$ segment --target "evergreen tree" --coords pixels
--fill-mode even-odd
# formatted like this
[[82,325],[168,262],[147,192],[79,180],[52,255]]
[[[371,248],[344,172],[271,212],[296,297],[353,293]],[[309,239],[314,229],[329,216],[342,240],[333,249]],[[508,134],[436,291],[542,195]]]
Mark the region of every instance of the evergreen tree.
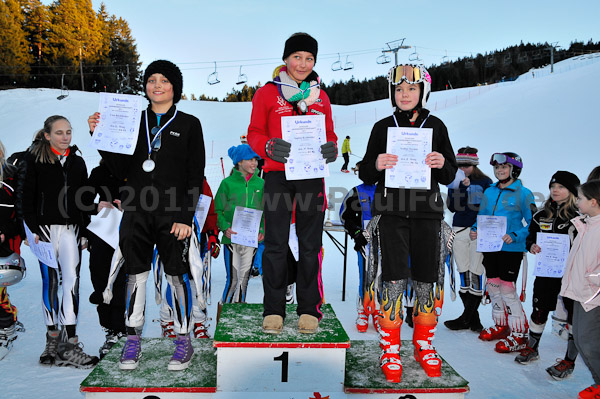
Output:
[[24,17],[21,11],[21,7],[17,0],[1,0],[0,6],[0,86],[9,87],[22,83],[26,78],[30,70],[29,65],[31,61],[26,35],[22,28],[22,21]]
[[47,35],[50,28],[50,18],[48,8],[42,4],[40,0],[19,0],[24,17],[22,21],[22,28],[25,32],[30,54],[31,54],[30,73],[27,86],[32,87],[44,87],[51,86],[55,79],[48,80],[49,67],[48,58],[49,48],[47,44]]

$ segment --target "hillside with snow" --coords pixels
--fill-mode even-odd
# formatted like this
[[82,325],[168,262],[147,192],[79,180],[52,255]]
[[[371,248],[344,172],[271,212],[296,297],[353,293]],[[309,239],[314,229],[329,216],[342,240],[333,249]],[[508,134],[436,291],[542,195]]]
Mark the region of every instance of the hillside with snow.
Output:
[[[521,179],[536,195],[540,204],[548,194],[548,181],[555,170],[569,170],[585,180],[592,168],[600,164],[598,149],[600,143],[598,121],[595,116],[600,108],[600,58],[592,55],[562,61],[554,66],[554,74],[549,74],[549,67],[525,74],[513,82],[432,93],[428,106],[447,126],[454,149],[467,145],[479,148],[482,171],[493,177],[488,161],[491,153],[510,151],[520,154],[525,162]],[[551,334],[549,322],[540,346],[540,360],[525,367],[514,362],[514,354],[502,355],[494,352],[492,344],[479,341],[475,332],[451,332],[443,326],[442,321],[456,318],[462,311],[462,302],[451,302],[447,283],[445,304],[434,343],[440,353],[470,384],[469,399],[492,398],[571,398],[593,382],[590,373],[579,358],[573,376],[562,382],[551,380],[544,370],[565,354],[566,342]],[[23,247],[23,255],[29,268],[25,281],[7,290],[27,330],[19,336],[12,351],[0,363],[0,374],[4,381],[0,394],[3,399],[54,397],[64,399],[80,399],[79,384],[90,371],[56,367],[46,368],[37,363],[44,346],[45,330],[41,308],[41,278],[37,262],[27,247]],[[3,123],[0,135],[8,154],[28,148],[33,136],[49,115],[60,114],[68,118],[73,126],[73,141],[81,150],[90,171],[99,161],[99,154],[89,147],[87,117],[98,109],[98,94],[71,90],[66,98],[59,100],[60,90],[42,89],[0,90],[0,119]],[[178,108],[199,118],[203,127],[207,159],[207,175],[214,193],[222,177],[221,156],[226,174],[233,167],[226,150],[239,142],[240,136],[246,134],[252,104],[180,101]],[[372,326],[366,334],[359,334],[354,327],[356,290],[358,282],[355,253],[350,249],[348,257],[348,276],[346,301],[341,301],[342,287],[341,275],[343,258],[327,236],[323,237],[325,252],[323,275],[326,301],[332,305],[351,339],[378,339]],[[352,164],[359,160],[365,151],[373,122],[391,114],[389,99],[351,106],[333,106],[337,134],[341,141],[347,135],[351,136]],[[87,301],[92,290],[89,277],[88,256],[85,251],[81,271],[79,336],[87,352],[96,354],[104,339],[94,306]],[[346,191],[360,182],[356,175],[340,173],[343,158],[330,165],[331,175],[326,181],[330,191],[330,200],[337,208]],[[222,256],[213,262],[212,301],[208,316],[215,318],[217,302],[224,286],[225,275]],[[153,293],[150,285],[148,291],[145,337],[158,337],[161,328],[151,320],[158,318],[158,307],[154,305]],[[248,287],[248,303],[262,302],[262,286],[260,278],[253,278]],[[532,312],[530,301],[534,278],[529,269],[527,300],[524,306],[528,315]],[[480,307],[483,325],[492,324],[490,306]],[[403,327],[402,339],[410,339],[411,328]],[[213,336],[215,325],[214,319],[209,332]],[[331,212],[331,219],[338,219],[337,213]]]

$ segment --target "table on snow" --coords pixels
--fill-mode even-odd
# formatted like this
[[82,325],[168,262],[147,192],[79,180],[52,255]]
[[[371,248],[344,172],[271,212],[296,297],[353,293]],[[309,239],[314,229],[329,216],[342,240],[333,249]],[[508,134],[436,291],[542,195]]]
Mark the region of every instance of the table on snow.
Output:
[[[327,220],[324,224],[323,230],[331,240],[343,256],[343,276],[342,297],[342,301],[345,301],[346,284],[347,262],[347,253],[348,235],[343,226],[340,220]],[[343,244],[336,238],[330,232],[344,232],[344,242]]]

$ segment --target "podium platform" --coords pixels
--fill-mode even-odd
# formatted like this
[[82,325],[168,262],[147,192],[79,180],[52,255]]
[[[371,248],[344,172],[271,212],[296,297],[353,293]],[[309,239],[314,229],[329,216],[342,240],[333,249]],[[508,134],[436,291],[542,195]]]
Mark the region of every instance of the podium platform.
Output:
[[167,371],[167,365],[174,348],[172,340],[165,338],[142,339],[142,357],[138,369],[124,372],[117,367],[124,339],[118,342],[81,384],[81,389],[87,399],[114,398],[148,399],[153,396],[160,399],[183,398],[250,398],[339,399],[346,398],[461,399],[469,391],[468,384],[447,362],[443,361],[441,378],[429,378],[414,359],[412,342],[403,340],[401,350],[403,372],[402,383],[387,383],[379,367],[380,350],[377,340],[351,342],[330,304],[322,307],[324,316],[316,334],[302,334],[297,331],[296,305],[287,305],[283,332],[277,335],[262,333],[262,304],[225,304],[215,332],[214,340],[193,340],[195,354],[190,367],[184,371]]

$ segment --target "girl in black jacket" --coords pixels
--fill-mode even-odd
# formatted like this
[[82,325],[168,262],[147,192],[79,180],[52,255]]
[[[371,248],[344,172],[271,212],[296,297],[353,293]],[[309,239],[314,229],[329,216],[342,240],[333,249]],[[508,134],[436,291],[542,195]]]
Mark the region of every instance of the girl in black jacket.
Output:
[[[35,139],[25,160],[26,164],[25,178],[22,187],[22,206],[23,216],[28,227],[35,235],[35,242],[43,241],[52,243],[59,268],[53,268],[40,262],[41,273],[43,281],[43,303],[44,317],[47,328],[46,346],[40,358],[40,363],[48,365],[70,366],[80,368],[94,367],[99,358],[83,353],[76,332],[79,304],[79,284],[81,257],[81,248],[86,240],[81,235],[87,223],[87,217],[82,208],[80,189],[87,184],[87,170],[83,159],[76,154],[77,148],[70,146],[72,135],[71,125],[65,117],[56,115],[46,119],[44,126],[36,135]],[[59,274],[62,281],[62,299],[60,307],[58,298]],[[63,327],[62,333],[59,329],[59,325]]]
[[[443,206],[438,183],[449,184],[454,180],[457,168],[453,150],[444,123],[424,108],[431,89],[431,78],[424,66],[406,65],[397,65],[388,72],[390,99],[394,108],[394,114],[377,122],[372,129],[367,149],[359,170],[359,177],[367,184],[377,184],[373,202],[373,215],[380,215],[377,226],[381,257],[383,289],[382,293],[380,329],[382,350],[381,367],[388,381],[400,382],[402,370],[399,352],[402,317],[402,294],[407,287],[408,279],[412,278],[416,295],[413,320],[414,324],[413,342],[415,346],[415,356],[429,377],[441,376],[441,360],[431,343],[437,323],[436,305],[441,298],[441,288],[434,294],[434,284],[438,278],[440,234]],[[430,189],[396,188],[387,187],[385,170],[393,168],[398,161],[398,156],[389,152],[386,145],[389,128],[428,128],[432,130],[432,151],[424,156],[424,162],[431,170]]]

